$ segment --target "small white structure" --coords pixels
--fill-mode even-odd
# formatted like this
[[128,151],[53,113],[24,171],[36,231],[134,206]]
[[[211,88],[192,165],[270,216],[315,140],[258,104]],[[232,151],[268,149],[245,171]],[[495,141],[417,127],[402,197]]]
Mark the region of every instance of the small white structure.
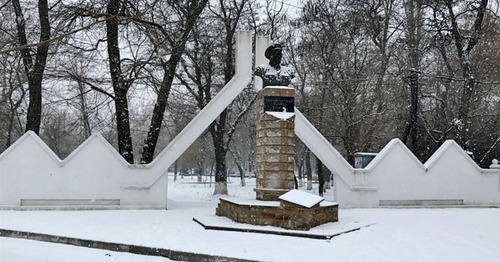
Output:
[[493,159],[492,162],[492,164],[488,167],[491,169],[500,169],[500,165],[498,160],[497,159]]

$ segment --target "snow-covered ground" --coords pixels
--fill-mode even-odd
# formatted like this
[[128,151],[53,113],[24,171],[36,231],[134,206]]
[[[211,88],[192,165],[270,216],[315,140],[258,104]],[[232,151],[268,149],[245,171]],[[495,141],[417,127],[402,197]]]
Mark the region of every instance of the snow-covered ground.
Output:
[[[500,209],[465,208],[367,209],[340,209],[339,214],[339,221],[349,220],[372,225],[353,232],[340,235],[329,240],[320,240],[264,234],[205,230],[191,219],[198,216],[214,216],[219,197],[211,195],[214,189],[207,184],[195,184],[196,178],[185,177],[175,182],[169,179],[168,210],[65,211],[0,211],[0,228],[111,242],[163,248],[167,249],[263,261],[464,261],[500,261]],[[167,259],[143,256],[33,241],[4,238],[0,238],[0,261],[168,261]],[[229,185],[230,197],[247,198],[254,198],[255,180],[248,179],[246,188],[239,186],[239,179],[231,177]],[[341,224],[330,223],[324,228],[333,228]],[[332,201],[330,192],[325,198]]]
[[148,256],[144,256],[121,252],[116,252],[105,250],[87,248],[68,245],[56,244],[30,240],[0,237],[0,261],[5,262],[65,262],[72,261],[105,262],[117,261],[122,262],[157,262],[172,261],[166,258]]

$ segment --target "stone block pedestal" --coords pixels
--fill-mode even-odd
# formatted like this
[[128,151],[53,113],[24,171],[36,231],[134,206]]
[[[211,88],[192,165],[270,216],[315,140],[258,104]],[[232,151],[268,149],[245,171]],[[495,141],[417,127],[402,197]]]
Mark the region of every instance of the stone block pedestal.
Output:
[[[313,227],[329,222],[338,222],[338,204],[324,201],[324,199],[294,189],[295,126],[294,103],[295,89],[284,87],[267,87],[258,92],[256,104],[256,186],[255,191],[257,200],[247,201],[233,200],[221,198],[215,215],[227,217],[237,222],[258,225],[267,225],[296,230],[308,230]],[[305,204],[308,200],[312,200],[313,204]]]
[[256,116],[257,120],[256,127],[256,186],[255,191],[257,200],[277,201],[279,196],[294,188],[294,166],[295,144],[294,122],[295,118],[293,114],[293,100],[295,93],[294,89],[285,87],[268,87],[261,90],[257,95],[256,108]]

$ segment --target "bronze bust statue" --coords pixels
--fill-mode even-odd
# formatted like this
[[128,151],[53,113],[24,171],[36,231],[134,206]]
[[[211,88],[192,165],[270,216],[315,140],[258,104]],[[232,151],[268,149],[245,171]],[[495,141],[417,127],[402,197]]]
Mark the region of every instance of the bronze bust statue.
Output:
[[269,64],[259,65],[256,68],[254,74],[260,77],[263,81],[263,87],[274,86],[288,86],[294,77],[294,70],[289,67],[281,65],[282,53],[282,46],[279,44],[273,44],[266,49],[265,53],[265,57],[269,60]]

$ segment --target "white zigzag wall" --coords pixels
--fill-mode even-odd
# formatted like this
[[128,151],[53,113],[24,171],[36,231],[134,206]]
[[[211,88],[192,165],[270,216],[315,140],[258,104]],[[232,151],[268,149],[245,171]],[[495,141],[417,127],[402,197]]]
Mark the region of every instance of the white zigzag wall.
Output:
[[[14,209],[53,208],[166,208],[167,200],[167,180],[162,165],[129,165],[103,137],[97,134],[90,137],[64,160],[59,159],[37,135],[29,131],[0,155],[0,208]],[[354,169],[338,154],[328,161],[335,164],[335,200],[345,207],[379,207],[380,201],[395,200],[462,200],[466,205],[500,206],[500,169],[480,169],[470,158],[453,140],[446,141],[425,164],[421,163],[400,140],[393,138],[365,169]]]
[[144,166],[128,164],[108,142],[99,133],[91,136],[64,160],[59,159],[47,145],[33,132],[27,132],[4,152],[0,156],[0,208],[35,208],[39,206],[59,208],[97,208],[166,208],[167,188],[167,180],[164,174],[165,170],[155,165]]
[[392,139],[365,169],[354,169],[343,159],[336,161],[351,171],[341,174],[335,173],[335,200],[344,206],[361,207],[371,207],[378,206],[383,202],[397,202],[401,203],[414,201],[431,200],[446,202],[442,200],[462,200],[465,205],[500,206],[500,169],[481,169],[461,148],[454,140],[447,140],[423,165],[399,139]]
[[422,164],[404,144],[398,139],[391,140],[365,169],[354,169],[341,155],[307,120],[297,109],[296,111],[295,133],[306,145],[325,165],[334,175],[334,189],[335,201],[345,207],[372,207],[379,206],[381,202],[390,202],[409,203],[410,201],[437,200],[442,203],[447,202],[442,200],[462,200],[465,205],[500,206],[500,169],[482,169],[452,140],[447,141],[430,157],[426,163]]

